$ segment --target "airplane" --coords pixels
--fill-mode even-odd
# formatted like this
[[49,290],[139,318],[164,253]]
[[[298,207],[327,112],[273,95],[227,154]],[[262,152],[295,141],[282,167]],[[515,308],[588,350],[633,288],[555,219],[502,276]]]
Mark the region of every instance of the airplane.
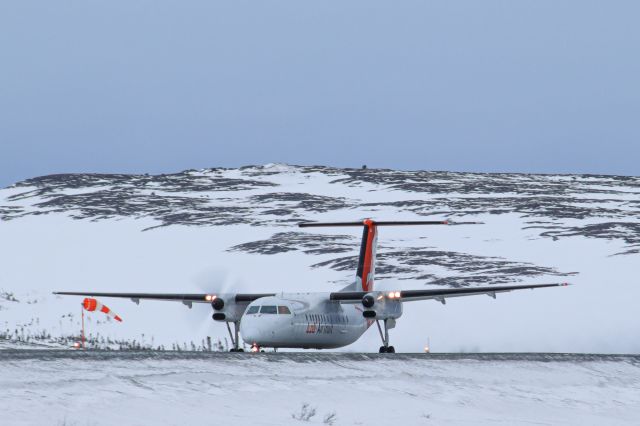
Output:
[[[213,294],[69,292],[53,292],[57,295],[73,295],[95,297],[127,298],[138,304],[143,299],[181,302],[189,307],[194,303],[209,303],[213,309],[213,321],[225,323],[233,346],[230,352],[243,352],[240,342],[240,335],[253,352],[262,351],[266,348],[336,349],[354,343],[375,323],[378,329],[382,342],[378,353],[395,353],[395,347],[390,345],[389,330],[394,328],[398,319],[402,316],[404,303],[432,299],[444,304],[447,298],[485,294],[495,298],[497,293],[548,287],[567,286],[569,283],[560,283],[460,288],[379,291],[374,289],[374,280],[378,227],[414,225],[450,225],[449,221],[378,221],[366,219],[353,222],[305,222],[297,224],[301,228],[326,227],[363,227],[362,239],[355,280],[341,290],[333,292],[269,293],[225,293]],[[230,324],[234,327],[233,333]]]

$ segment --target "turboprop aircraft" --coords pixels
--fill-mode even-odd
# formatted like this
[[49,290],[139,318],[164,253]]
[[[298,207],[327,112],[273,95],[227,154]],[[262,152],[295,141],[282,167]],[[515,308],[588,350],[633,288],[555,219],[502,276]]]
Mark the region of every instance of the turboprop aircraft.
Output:
[[[390,345],[389,330],[394,328],[403,311],[403,303],[432,299],[445,304],[447,298],[484,294],[495,298],[497,293],[526,289],[563,286],[568,283],[560,283],[444,289],[396,290],[378,291],[374,289],[374,276],[378,227],[410,225],[449,225],[448,221],[377,221],[366,219],[362,221],[330,223],[310,222],[298,224],[300,228],[323,227],[363,227],[362,243],[354,282],[341,290],[333,292],[277,293],[225,293],[195,294],[143,293],[67,292],[53,292],[59,295],[74,295],[100,297],[128,298],[138,304],[141,299],[179,301],[190,307],[192,303],[209,303],[213,309],[213,321],[225,322],[233,345],[232,352],[244,352],[240,344],[240,336],[255,352],[265,347],[274,348],[332,349],[346,346],[358,340],[372,324],[376,323],[382,342],[379,353],[395,353],[395,347]],[[233,333],[230,324],[234,327]]]

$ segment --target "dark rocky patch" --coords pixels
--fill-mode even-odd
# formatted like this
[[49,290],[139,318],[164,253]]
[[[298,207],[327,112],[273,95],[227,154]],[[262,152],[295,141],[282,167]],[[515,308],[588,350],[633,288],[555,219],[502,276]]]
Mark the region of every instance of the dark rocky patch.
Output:
[[47,213],[66,213],[76,219],[100,220],[119,217],[149,217],[161,222],[160,226],[167,226],[176,224],[189,225],[230,225],[251,222],[251,210],[247,207],[216,205],[212,205],[207,198],[186,197],[178,196],[166,196],[137,194],[131,191],[109,189],[88,193],[69,195],[59,195],[34,205]]
[[[0,215],[4,221],[27,215],[34,215],[54,213],[65,213],[76,219],[102,220],[118,217],[149,217],[159,221],[162,227],[176,224],[197,226],[208,225],[231,225],[243,223],[253,223],[251,217],[253,210],[248,207],[225,205],[229,198],[216,198],[211,201],[209,197],[198,193],[222,191],[237,192],[263,187],[277,186],[271,182],[242,179],[233,179],[220,176],[218,170],[212,170],[210,175],[188,171],[174,174],[150,175],[73,174],[50,175],[26,180],[12,186],[16,188],[25,187],[37,188],[7,197],[7,201],[12,202],[28,199],[39,199],[44,200],[33,204],[37,210],[27,212],[3,205]],[[64,190],[78,190],[87,189],[87,192],[76,194],[65,194]],[[184,195],[171,195],[183,191]]]
[[172,174],[146,175],[104,174],[57,174],[33,178],[17,183],[12,187],[35,187],[39,190],[52,191],[59,189],[74,189],[104,187],[110,187],[114,188],[125,187],[141,189],[156,189],[169,192],[239,191],[248,190],[260,187],[278,186],[268,181],[229,178],[222,176],[223,169],[210,169],[203,173],[195,172],[190,170]]
[[256,195],[249,198],[252,203],[265,204],[269,204],[277,206],[285,206],[294,209],[313,212],[323,212],[352,206],[353,202],[349,203],[346,199],[333,197],[316,195],[304,193],[299,193],[280,192],[276,193],[271,193]]
[[[511,193],[522,195],[554,195],[559,196],[572,193],[602,193],[623,194],[617,187],[624,186],[640,190],[640,177],[597,175],[555,175],[500,173],[470,173],[431,171],[400,171],[381,169],[332,169],[335,175],[338,170],[342,176],[331,183],[354,184],[369,183],[407,192],[419,192],[431,194],[460,193],[466,194]],[[610,189],[603,189],[598,187],[605,187]]]
[[[472,285],[490,285],[503,284],[520,281],[522,277],[538,277],[549,276],[564,277],[576,274],[560,272],[554,268],[539,266],[529,263],[511,261],[495,257],[479,256],[457,252],[443,251],[426,248],[408,248],[403,250],[396,250],[378,253],[378,260],[376,266],[376,279],[409,279],[428,280],[425,284],[458,287],[464,287]],[[313,268],[326,267],[339,271],[356,271],[358,256],[348,256],[333,259],[312,265]],[[447,271],[444,276],[437,275],[425,272],[430,266],[437,266]]]
[[[118,217],[149,217],[159,221],[159,226],[179,225],[204,226],[247,224],[258,226],[288,226],[307,219],[311,213],[353,209],[353,216],[359,218],[366,214],[375,216],[378,210],[387,210],[380,217],[391,215],[390,209],[430,217],[447,217],[456,220],[481,214],[517,214],[524,218],[524,229],[536,230],[542,238],[564,238],[581,235],[592,238],[620,240],[629,246],[622,254],[633,254],[640,247],[634,223],[640,216],[640,178],[623,176],[499,174],[385,170],[381,169],[341,169],[318,166],[281,166],[273,167],[251,166],[237,170],[215,169],[156,175],[92,174],[59,174],[29,179],[12,186],[25,191],[5,198],[8,205],[0,206],[0,218],[5,221],[29,215],[64,213],[78,219],[100,220]],[[302,181],[310,173],[320,173],[334,178],[333,184],[353,185],[370,184],[388,192],[390,201],[376,202],[297,192],[272,192],[255,195],[244,191],[279,186],[268,180],[271,175],[289,174]],[[414,200],[393,200],[395,190],[400,194],[413,193]],[[608,223],[626,223],[624,232]],[[33,208],[25,206],[32,200],[36,202]],[[589,220],[589,224],[580,224],[584,220]]]
[[7,221],[13,218],[21,217],[24,213],[24,208],[17,206],[0,206],[0,220]]
[[340,253],[353,250],[355,237],[345,235],[325,235],[311,234],[299,232],[283,232],[272,235],[269,239],[250,242],[231,247],[228,251],[241,251],[250,253],[271,255],[291,251],[302,251],[308,254]]
[[566,227],[556,230],[545,231],[541,235],[546,237],[550,237],[556,240],[561,237],[582,236],[590,238],[598,238],[612,240],[623,240],[628,246],[630,250],[616,254],[631,254],[638,253],[640,248],[640,222],[607,222],[605,223],[591,224],[580,226],[570,227]]
[[[640,210],[634,212],[625,209],[617,208],[619,200],[611,199],[607,200],[593,199],[568,199],[564,197],[554,197],[541,196],[537,197],[458,197],[436,198],[425,200],[407,200],[378,203],[363,203],[362,207],[393,207],[423,215],[429,215],[440,214],[448,216],[464,216],[485,213],[494,214],[519,213],[525,217],[557,219],[574,219],[624,217],[634,214],[640,216]],[[611,207],[601,207],[601,203],[610,203]],[[577,204],[593,204],[592,208]]]

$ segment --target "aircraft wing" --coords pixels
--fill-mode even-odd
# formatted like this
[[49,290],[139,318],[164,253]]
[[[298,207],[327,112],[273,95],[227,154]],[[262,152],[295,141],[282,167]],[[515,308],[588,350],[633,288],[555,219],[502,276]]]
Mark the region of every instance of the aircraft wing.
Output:
[[404,302],[433,299],[437,300],[444,304],[446,298],[485,294],[495,298],[495,293],[507,292],[517,290],[532,289],[550,287],[567,286],[569,283],[551,283],[549,284],[537,284],[527,285],[505,286],[474,287],[464,288],[436,289],[412,290],[359,292],[335,292],[330,294],[330,300],[337,301],[344,303],[359,303],[365,295],[372,293],[375,295],[390,295],[390,298],[402,300]]
[[[61,295],[69,295],[97,297],[127,298],[137,303],[143,299],[169,301],[177,301],[185,303],[210,303],[216,298],[216,294],[199,294],[193,293],[189,294],[173,293],[122,293],[100,292],[55,292],[52,294]],[[235,302],[250,302],[262,297],[274,296],[274,293],[264,294],[242,293],[238,293],[234,295],[235,297]]]

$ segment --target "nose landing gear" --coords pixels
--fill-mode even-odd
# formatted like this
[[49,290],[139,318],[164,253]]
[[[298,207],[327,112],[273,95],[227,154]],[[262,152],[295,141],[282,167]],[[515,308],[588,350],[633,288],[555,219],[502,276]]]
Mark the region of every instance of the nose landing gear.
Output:
[[[395,353],[395,348],[389,345],[389,328],[393,328],[395,325],[395,320],[391,319],[386,319],[382,322],[384,322],[384,335],[380,325],[380,321],[378,319],[376,322],[383,344],[379,349],[379,353]],[[389,323],[389,321],[393,321],[393,323]]]

